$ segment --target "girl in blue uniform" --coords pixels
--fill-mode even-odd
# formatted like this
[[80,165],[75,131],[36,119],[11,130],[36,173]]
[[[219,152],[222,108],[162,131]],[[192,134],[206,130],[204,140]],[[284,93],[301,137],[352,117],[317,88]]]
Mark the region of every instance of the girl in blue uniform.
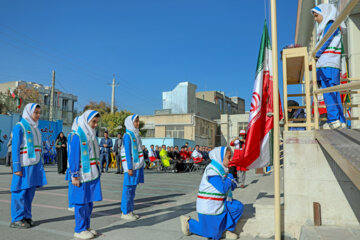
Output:
[[[80,117],[76,117],[74,120],[71,130],[71,131],[68,136],[68,139],[70,139],[74,133],[78,130],[78,118]],[[69,181],[69,185],[72,184],[70,180],[71,180],[71,177],[69,171],[69,161],[67,161],[67,168],[65,176],[65,180],[68,181]],[[70,200],[68,199],[68,211],[73,212],[75,211],[75,205],[70,203]],[[69,147],[70,145],[68,143],[68,147],[67,151],[69,154]],[[69,198],[70,194],[68,194],[68,198]]]
[[200,184],[197,198],[196,207],[198,214],[199,221],[194,220],[187,216],[181,216],[180,219],[182,231],[185,235],[190,235],[191,233],[211,239],[219,239],[223,237],[230,239],[237,239],[238,235],[234,233],[237,224],[243,212],[243,204],[239,201],[232,199],[232,191],[236,188],[237,184],[232,174],[228,172],[228,165],[231,159],[232,153],[230,148],[222,147],[217,147],[209,153],[209,155],[211,162],[206,168]]
[[134,201],[136,188],[139,183],[144,183],[144,159],[142,151],[142,144],[141,139],[139,133],[139,116],[135,114],[135,115],[128,116],[125,120],[126,133],[124,134],[123,141],[123,146],[121,152],[122,165],[125,173],[124,175],[123,188],[122,198],[121,202],[122,218],[126,220],[135,220],[139,218],[139,216],[133,213],[134,209]]
[[[332,87],[340,84],[341,48],[341,32],[339,27],[324,44],[316,54],[317,64],[316,62],[317,72],[317,79],[322,88]],[[327,129],[346,128],[346,121],[343,112],[342,104],[339,92],[333,92],[329,93],[323,93],[327,111],[327,123],[323,125],[323,129]],[[320,4],[311,10],[315,21],[318,22],[317,35],[318,42],[322,39],[338,16],[338,10],[331,4]],[[341,27],[345,29],[345,25],[342,22]]]
[[69,174],[71,177],[71,184],[69,184],[69,204],[75,205],[75,232],[74,237],[81,239],[90,239],[97,235],[96,231],[90,228],[90,219],[93,208],[93,201],[102,201],[102,196],[100,180],[100,173],[98,164],[99,160],[99,148],[95,130],[99,120],[100,115],[97,111],[87,110],[78,118],[78,129],[72,133],[68,140],[68,148]]
[[42,143],[41,134],[38,128],[38,121],[40,117],[40,105],[34,103],[30,103],[25,106],[21,120],[13,129],[12,149],[13,157],[13,176],[11,184],[11,213],[12,221],[9,227],[16,228],[28,228],[34,226],[32,218],[31,206],[35,193],[36,188],[40,187],[47,184],[44,168],[41,159]]

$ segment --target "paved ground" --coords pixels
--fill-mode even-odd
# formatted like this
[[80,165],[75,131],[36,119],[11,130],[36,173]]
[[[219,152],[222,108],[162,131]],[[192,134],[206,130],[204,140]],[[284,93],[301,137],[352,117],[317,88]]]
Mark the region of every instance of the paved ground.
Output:
[[[104,201],[94,203],[94,210],[91,220],[91,226],[102,234],[96,239],[134,239],[138,240],[145,239],[204,239],[196,236],[185,237],[181,234],[179,219],[180,215],[186,214],[196,218],[195,206],[196,194],[202,175],[195,173],[158,173],[150,171],[145,171],[145,184],[141,184],[136,191],[135,212],[141,216],[140,220],[133,222],[126,222],[120,218],[120,203],[123,179],[122,175],[115,175],[114,170],[107,174],[103,174],[101,180]],[[74,223],[73,213],[67,211],[67,183],[64,179],[64,175],[58,175],[55,166],[45,166],[49,185],[37,190],[33,204],[33,220],[37,223],[36,227],[26,230],[17,230],[9,228],[10,218],[10,194],[9,189],[11,178],[10,169],[2,165],[0,169],[0,230],[1,234],[0,239],[18,240],[23,239],[34,239],[38,240],[47,239],[55,240],[60,239],[73,239]],[[252,170],[247,176],[247,182],[251,183],[244,189],[237,189],[233,195],[245,204],[244,218],[248,218],[254,215],[252,204],[261,190],[256,186],[261,175],[255,175]],[[249,240],[253,238],[240,237],[242,239]]]

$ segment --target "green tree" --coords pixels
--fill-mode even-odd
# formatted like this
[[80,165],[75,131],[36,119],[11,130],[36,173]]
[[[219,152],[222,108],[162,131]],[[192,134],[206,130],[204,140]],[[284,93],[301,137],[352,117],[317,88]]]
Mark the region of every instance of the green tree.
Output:
[[[89,104],[88,104],[84,107],[83,112],[84,112],[89,109],[98,111],[101,115],[103,115],[111,112],[111,108],[110,104],[107,103],[103,101],[98,102],[92,101],[90,101]],[[115,113],[117,111],[117,107],[115,105],[114,109]]]
[[[126,110],[121,110],[123,111],[112,113],[106,113],[102,115],[101,120],[100,127],[106,127],[110,135],[111,136],[115,137],[119,131],[122,135],[125,133],[126,129],[125,124],[125,120],[128,116],[132,115],[132,113]],[[144,125],[144,122],[140,121],[140,133],[143,137],[146,133],[146,130],[142,129]]]

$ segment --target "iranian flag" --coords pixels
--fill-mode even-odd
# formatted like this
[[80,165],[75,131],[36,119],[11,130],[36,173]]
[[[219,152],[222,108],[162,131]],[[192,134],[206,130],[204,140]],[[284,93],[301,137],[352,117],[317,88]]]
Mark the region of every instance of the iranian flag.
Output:
[[16,96],[13,89],[11,88],[9,88],[9,92],[12,98],[15,98]]
[[[273,86],[272,75],[273,77],[272,68],[272,53],[268,30],[267,25],[265,21],[258,57],[255,80],[252,96],[249,120],[243,161],[241,163],[242,167],[245,167],[249,169],[260,168],[268,166],[272,159],[273,147],[272,130],[273,132],[273,119],[272,115],[273,111]],[[280,100],[280,119],[282,119],[281,102]]]

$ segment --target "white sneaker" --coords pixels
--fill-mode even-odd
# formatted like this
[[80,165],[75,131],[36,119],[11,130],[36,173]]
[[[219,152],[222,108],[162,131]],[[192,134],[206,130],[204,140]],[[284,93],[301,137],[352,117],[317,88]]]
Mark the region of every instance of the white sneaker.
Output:
[[122,219],[132,221],[137,220],[136,216],[133,215],[133,213],[124,214],[122,213],[121,217]]
[[324,123],[326,124],[323,124],[321,128],[325,130],[330,130],[331,128],[329,123]]
[[141,217],[133,212],[131,212],[132,215],[136,217],[136,219],[139,219]]
[[99,235],[98,234],[96,230],[90,228],[86,230],[88,231],[94,235],[95,236]]
[[343,129],[347,129],[347,124],[345,123],[341,123],[341,128]]
[[338,120],[335,121],[330,123],[331,130],[332,129],[337,129],[341,127],[341,122]]
[[68,211],[73,212],[75,212],[75,207],[71,207],[71,209],[69,206]]
[[180,217],[181,229],[183,233],[185,236],[189,236],[190,234],[189,227],[189,223],[190,217],[188,216],[183,216],[185,215],[181,216]]
[[91,232],[87,231],[83,231],[79,233],[74,233],[74,237],[78,239],[90,239],[94,238],[94,236]]
[[236,233],[229,231],[225,231],[222,236],[223,238],[230,239],[238,239],[238,235]]

